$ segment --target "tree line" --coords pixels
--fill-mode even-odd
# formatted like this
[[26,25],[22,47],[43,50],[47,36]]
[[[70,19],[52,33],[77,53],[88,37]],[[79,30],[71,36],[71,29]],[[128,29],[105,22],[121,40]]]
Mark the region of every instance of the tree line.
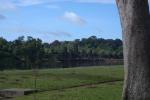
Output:
[[56,40],[51,43],[46,43],[42,42],[42,40],[38,38],[34,38],[30,36],[26,37],[22,36],[17,38],[17,39],[13,41],[9,41],[5,39],[2,37],[0,37],[0,68],[1,70],[6,69],[23,69],[40,68],[44,68],[57,67],[61,61],[62,62],[65,63],[73,61],[84,61],[84,60],[88,61],[100,59],[122,59],[123,57],[122,44],[122,40],[118,39],[112,40],[114,39],[109,39],[97,38],[96,36],[92,36],[88,38],[77,39],[73,41],[60,41]]

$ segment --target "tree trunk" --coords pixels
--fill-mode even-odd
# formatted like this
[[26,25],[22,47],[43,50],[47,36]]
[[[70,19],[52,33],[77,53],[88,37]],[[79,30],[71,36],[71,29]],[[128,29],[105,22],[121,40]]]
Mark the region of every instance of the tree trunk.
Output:
[[116,0],[117,5],[119,10],[122,28],[124,45],[124,62],[125,76],[124,85],[123,100],[150,100],[150,20],[149,9],[148,0]]

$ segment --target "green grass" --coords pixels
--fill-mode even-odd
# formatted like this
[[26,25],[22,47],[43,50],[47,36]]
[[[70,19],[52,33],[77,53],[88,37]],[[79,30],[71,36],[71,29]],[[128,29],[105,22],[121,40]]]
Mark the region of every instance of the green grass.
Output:
[[[76,68],[60,69],[51,69],[39,70],[38,74],[37,83],[37,88],[46,92],[41,92],[36,94],[37,100],[120,100],[121,96],[122,86],[122,82],[114,82],[110,83],[100,84],[102,82],[108,82],[112,81],[123,80],[123,67],[121,66],[97,66],[93,67],[80,67]],[[13,70],[15,71],[5,71],[0,73],[0,87],[1,89],[8,88],[34,88],[34,76],[33,71],[29,70],[23,71],[17,70]],[[33,94],[31,95],[15,98],[12,100],[33,100]],[[76,87],[77,88],[72,88],[72,87]]]
[[[93,87],[82,87],[70,89],[54,91],[47,92],[41,93],[39,93],[35,95],[37,99],[35,100],[121,100],[122,84],[122,82],[115,82],[117,83],[107,84],[107,83],[105,84],[97,85]],[[14,100],[34,100],[34,95],[28,95],[30,96],[25,96],[12,99]]]

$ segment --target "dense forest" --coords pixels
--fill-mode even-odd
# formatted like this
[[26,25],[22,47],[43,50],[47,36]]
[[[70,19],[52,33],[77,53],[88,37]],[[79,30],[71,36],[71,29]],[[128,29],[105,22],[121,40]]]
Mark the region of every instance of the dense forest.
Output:
[[41,68],[61,67],[67,67],[70,62],[72,66],[73,65],[78,62],[82,63],[85,62],[93,62],[97,61],[99,62],[104,60],[105,59],[123,59],[122,42],[120,39],[109,39],[97,38],[96,36],[92,36],[88,38],[78,39],[77,39],[73,41],[60,41],[56,40],[51,43],[43,43],[41,39],[37,39],[29,36],[25,38],[26,37],[22,36],[15,39],[17,40],[12,41],[8,41],[0,36],[0,68],[1,70],[6,69],[22,69]]

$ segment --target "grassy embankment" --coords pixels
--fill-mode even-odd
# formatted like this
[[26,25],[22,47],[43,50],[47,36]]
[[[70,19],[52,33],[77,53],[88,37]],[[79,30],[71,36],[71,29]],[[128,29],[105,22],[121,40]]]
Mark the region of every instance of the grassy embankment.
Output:
[[[43,92],[36,93],[34,96],[33,94],[25,96],[15,98],[12,100],[33,100],[33,98],[36,94],[37,100],[120,100],[121,98],[122,87],[123,73],[123,67],[121,66],[96,66],[94,67],[80,67],[76,68],[60,69],[50,69],[40,70],[38,71],[37,80],[37,89],[41,90]],[[8,71],[0,72],[0,89],[9,88],[34,88],[34,76],[33,71],[29,70],[22,71],[18,70],[13,70],[15,71]]]

